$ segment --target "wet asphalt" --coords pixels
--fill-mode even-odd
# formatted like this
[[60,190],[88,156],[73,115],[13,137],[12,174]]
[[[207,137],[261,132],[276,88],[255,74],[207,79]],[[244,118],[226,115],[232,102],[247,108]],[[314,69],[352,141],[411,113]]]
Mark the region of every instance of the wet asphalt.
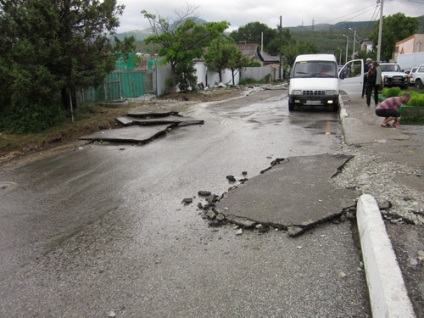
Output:
[[[202,189],[221,195],[234,186],[225,177],[232,174],[240,179],[245,171],[248,178],[255,178],[277,158],[334,154],[340,151],[341,135],[337,114],[318,110],[288,113],[286,91],[282,90],[255,92],[245,98],[218,103],[196,105],[186,110],[185,115],[205,121],[203,125],[180,127],[143,145],[98,143],[84,145],[67,152],[19,167],[0,170],[1,196],[0,248],[2,257],[0,265],[0,317],[108,317],[192,317],[369,317],[370,313],[366,285],[353,224],[348,220],[324,222],[293,239],[282,229],[272,228],[267,232],[241,229],[232,224],[212,228],[197,204],[205,200],[196,194]],[[192,197],[193,203],[185,206],[181,200]]]

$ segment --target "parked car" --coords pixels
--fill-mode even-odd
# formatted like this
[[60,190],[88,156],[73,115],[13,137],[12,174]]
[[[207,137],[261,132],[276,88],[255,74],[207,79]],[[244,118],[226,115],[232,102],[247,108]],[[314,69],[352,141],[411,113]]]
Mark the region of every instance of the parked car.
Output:
[[413,75],[416,71],[418,68],[419,67],[414,67],[410,70],[404,72],[408,75],[409,80],[409,84],[412,85],[414,85],[415,81],[414,80]]
[[380,63],[380,65],[382,73],[382,82],[385,88],[386,87],[392,87],[397,86],[403,89],[407,88],[409,85],[409,80],[408,76],[404,71],[403,73],[399,65],[395,63]]
[[415,72],[414,71],[413,78],[415,87],[420,89],[424,89],[424,63],[422,66],[421,64]]

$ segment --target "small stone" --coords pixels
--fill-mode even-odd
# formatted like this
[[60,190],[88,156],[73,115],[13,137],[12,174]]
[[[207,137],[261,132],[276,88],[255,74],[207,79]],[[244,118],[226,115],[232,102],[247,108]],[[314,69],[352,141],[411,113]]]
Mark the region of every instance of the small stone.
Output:
[[216,217],[216,215],[214,211],[210,210],[206,213],[206,214],[209,219],[214,220]]
[[192,203],[193,201],[193,199],[191,198],[184,198],[182,201],[183,203],[187,205]]
[[226,177],[229,182],[235,182],[236,180],[234,176],[231,175],[229,175],[227,176]]
[[382,203],[378,203],[378,206],[380,210],[387,210],[391,208],[392,206],[391,202],[390,201],[386,201]]
[[113,311],[109,311],[111,312],[108,312],[107,316],[108,314],[108,318],[111,318],[116,317],[116,313]]
[[235,235],[240,236],[238,235],[242,235],[243,231],[240,227],[236,232]]
[[418,264],[418,260],[414,258],[410,258],[409,261],[410,265],[413,266],[417,266]]
[[220,213],[216,216],[216,220],[220,222],[222,222],[226,219],[224,215]]
[[338,275],[340,278],[344,278],[348,275],[342,271],[338,273]]
[[243,171],[242,174],[244,176],[248,175],[247,174],[247,171]]
[[423,261],[424,259],[424,251],[420,250],[417,252],[418,258],[417,256],[418,260]]
[[202,190],[198,192],[198,195],[201,196],[210,196],[211,194],[211,192],[209,191],[202,191]]

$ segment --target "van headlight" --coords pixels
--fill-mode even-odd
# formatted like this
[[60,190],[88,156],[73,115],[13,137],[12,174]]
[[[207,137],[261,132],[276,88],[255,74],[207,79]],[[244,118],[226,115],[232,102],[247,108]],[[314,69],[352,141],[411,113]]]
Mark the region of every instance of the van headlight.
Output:
[[328,90],[324,93],[326,93],[326,95],[337,95],[337,91],[335,90]]
[[293,90],[292,93],[292,95],[301,95],[302,94],[302,90]]

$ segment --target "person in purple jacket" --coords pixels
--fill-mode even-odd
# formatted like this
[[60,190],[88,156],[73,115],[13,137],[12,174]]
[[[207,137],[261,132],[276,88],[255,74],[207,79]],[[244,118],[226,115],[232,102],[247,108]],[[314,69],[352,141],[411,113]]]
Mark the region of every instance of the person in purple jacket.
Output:
[[[386,128],[390,127],[394,127],[395,128],[399,126],[399,119],[400,115],[399,108],[403,103],[407,103],[410,98],[410,94],[405,92],[402,96],[398,97],[394,97],[388,98],[379,104],[377,106],[375,110],[376,115],[380,117],[385,117],[385,118],[380,126]],[[388,124],[393,121],[392,125]]]

